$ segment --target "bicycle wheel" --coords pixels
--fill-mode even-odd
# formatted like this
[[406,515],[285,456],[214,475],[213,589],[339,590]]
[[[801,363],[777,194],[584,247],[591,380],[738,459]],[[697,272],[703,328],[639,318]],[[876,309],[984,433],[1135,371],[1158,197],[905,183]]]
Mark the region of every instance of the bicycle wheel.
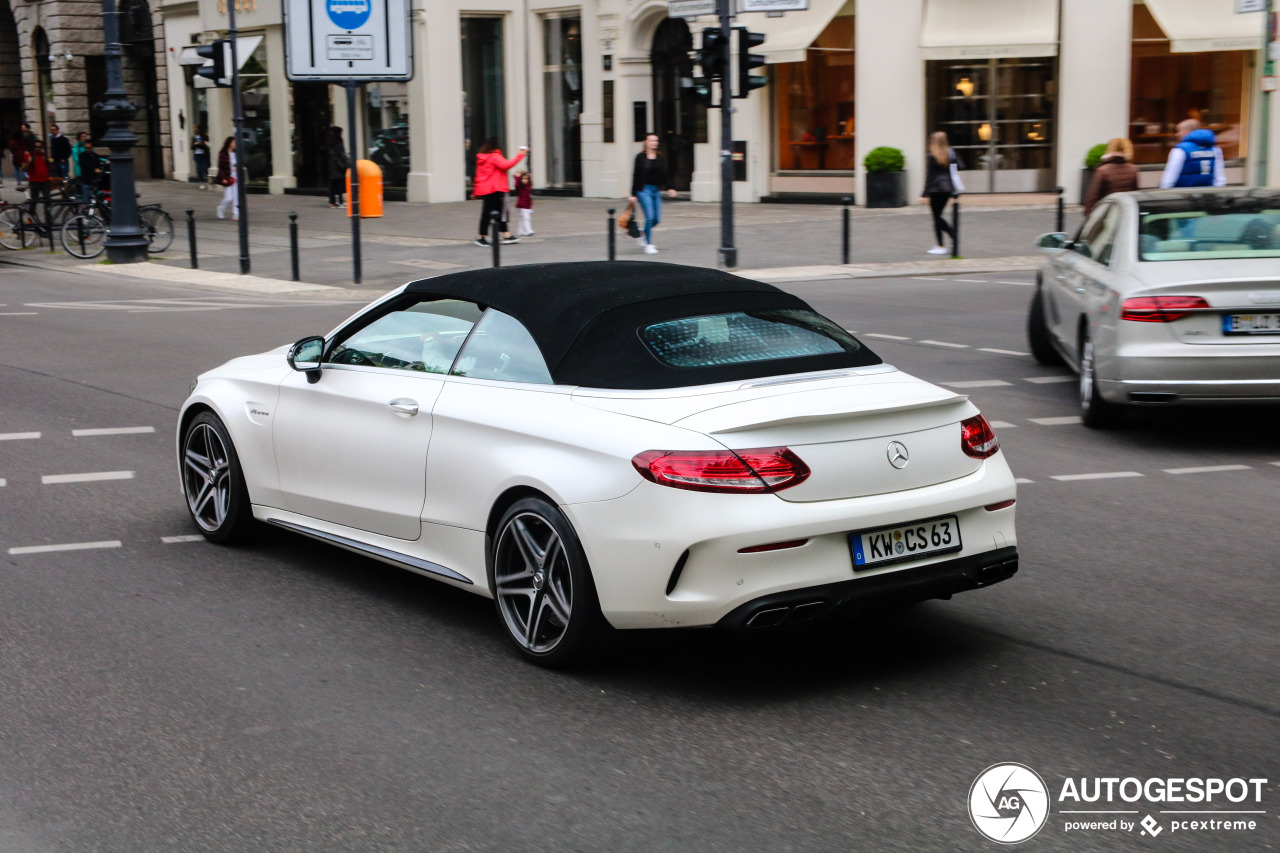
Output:
[[19,207],[9,207],[0,212],[0,246],[11,249],[23,249],[35,243],[37,237],[36,230],[38,226],[34,218],[25,210]]
[[148,239],[148,252],[153,253],[161,253],[170,247],[174,238],[174,229],[171,215],[159,208],[146,208],[140,211],[140,223]]
[[68,219],[61,229],[61,240],[64,248],[71,256],[83,259],[90,259],[96,257],[104,251],[107,233],[106,225],[96,216],[81,214]]

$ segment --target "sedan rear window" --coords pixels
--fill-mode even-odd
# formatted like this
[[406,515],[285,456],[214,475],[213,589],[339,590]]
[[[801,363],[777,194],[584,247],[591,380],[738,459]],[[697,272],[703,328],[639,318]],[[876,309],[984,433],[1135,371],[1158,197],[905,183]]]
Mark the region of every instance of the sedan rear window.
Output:
[[1209,260],[1280,257],[1280,197],[1271,195],[1265,199],[1241,197],[1206,196],[1146,202],[1140,205],[1139,254],[1143,261]]
[[801,309],[768,309],[743,312],[727,312],[669,320],[644,326],[639,332],[641,339],[653,355],[664,364],[676,368],[701,368],[857,352],[863,348],[853,336],[829,320],[813,312]]

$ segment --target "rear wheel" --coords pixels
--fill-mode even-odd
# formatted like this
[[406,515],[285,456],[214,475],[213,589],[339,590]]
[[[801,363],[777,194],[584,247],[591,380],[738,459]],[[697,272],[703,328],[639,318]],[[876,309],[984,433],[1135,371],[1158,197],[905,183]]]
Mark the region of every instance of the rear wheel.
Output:
[[1093,428],[1107,428],[1117,425],[1122,419],[1124,412],[1122,407],[1104,400],[1100,395],[1096,373],[1094,345],[1087,331],[1083,335],[1080,348],[1079,379],[1079,395],[1082,421],[1087,426]]
[[1027,334],[1030,351],[1034,359],[1042,365],[1060,365],[1063,360],[1053,345],[1044,309],[1044,299],[1042,289],[1038,286],[1033,296],[1028,315]]
[[90,214],[79,214],[67,220],[63,225],[61,231],[61,241],[64,248],[72,256],[83,259],[90,259],[96,257],[104,251],[107,234],[106,226],[102,220]]
[[35,242],[37,225],[33,217],[26,211],[18,207],[10,207],[0,212],[0,246],[11,249],[23,249]]
[[188,426],[183,438],[181,466],[183,488],[190,514],[206,539],[218,543],[229,544],[244,538],[252,522],[249,498],[239,460],[229,435],[220,419],[210,412],[203,412],[195,417]]
[[510,639],[524,658],[545,667],[565,667],[586,662],[600,655],[602,642],[611,630],[603,618],[586,558],[572,526],[556,506],[540,498],[523,498],[508,509],[499,522],[492,549],[491,582],[498,614]]
[[174,229],[172,219],[168,213],[158,208],[147,208],[140,212],[140,222],[148,239],[148,252],[158,254],[168,249],[174,240]]

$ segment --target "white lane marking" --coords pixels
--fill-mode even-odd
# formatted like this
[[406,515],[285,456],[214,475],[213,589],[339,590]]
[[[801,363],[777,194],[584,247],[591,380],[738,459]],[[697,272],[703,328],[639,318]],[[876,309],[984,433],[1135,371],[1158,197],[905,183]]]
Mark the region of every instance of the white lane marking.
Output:
[[1002,380],[974,380],[972,381],[948,382],[938,383],[948,387],[963,389],[968,388],[999,387],[1013,384]]
[[1192,474],[1221,472],[1245,470],[1252,470],[1252,466],[1241,464],[1224,464],[1226,465],[1207,466],[1189,467],[1166,469],[1161,469],[1166,473],[1178,475],[1185,474]]
[[1024,478],[1015,478],[1015,484],[1034,484],[1035,481],[1030,479]]
[[1081,424],[1082,420],[1080,416],[1063,416],[1061,417],[1035,418],[1029,419],[1032,423],[1049,426],[1058,425]]
[[0,433],[0,441],[38,439],[42,436],[40,432],[17,432],[15,433]]
[[4,487],[7,486],[7,482],[4,478],[0,478],[0,487]]
[[49,545],[16,547],[7,549],[9,555],[35,554],[42,553],[98,549],[109,549],[122,547],[121,541],[116,540],[91,542],[71,543]]
[[864,336],[897,341],[907,341],[911,339],[907,337],[880,333],[865,333]]
[[96,472],[56,475],[46,475],[41,477],[42,484],[60,484],[131,479],[135,477],[133,471],[113,471],[109,472]]
[[1105,479],[1141,477],[1145,476],[1139,472],[1127,471],[1120,471],[1116,472],[1104,472],[1084,474],[1068,475],[1057,475],[1051,476],[1051,479],[1062,481],[1096,480]]
[[1008,285],[1025,286],[1034,286],[1034,282],[1026,281],[1028,282],[1023,282],[1000,280],[992,283]]
[[161,539],[162,544],[173,544],[194,542],[203,541],[204,537],[200,535],[188,535],[163,536]]
[[1280,461],[1276,461],[1274,462],[1269,463],[1274,466],[1280,467]]
[[947,279],[939,277],[926,277],[916,276],[912,278],[915,280],[934,281],[947,281]]
[[956,278],[952,278],[951,281],[966,283],[988,283],[987,280],[968,279]]
[[921,340],[918,342],[922,344],[950,348],[969,348],[968,345],[946,342],[930,340]]
[[40,312],[0,312],[0,316],[31,316],[36,315]]
[[104,428],[71,430],[73,437],[101,436],[131,434],[149,434],[155,432],[155,428],[151,426],[142,426],[138,427]]
[[1077,376],[1071,375],[1064,376],[1059,375],[1057,376],[1048,376],[1026,377],[1023,380],[1035,384],[1044,384],[1063,383],[1076,381]]
[[1016,356],[1029,356],[1031,353],[1020,351],[1016,351],[997,348],[979,348],[979,351],[983,352]]
[[1017,425],[1009,422],[1001,421],[990,421],[989,424],[993,429],[1008,429],[1017,427]]

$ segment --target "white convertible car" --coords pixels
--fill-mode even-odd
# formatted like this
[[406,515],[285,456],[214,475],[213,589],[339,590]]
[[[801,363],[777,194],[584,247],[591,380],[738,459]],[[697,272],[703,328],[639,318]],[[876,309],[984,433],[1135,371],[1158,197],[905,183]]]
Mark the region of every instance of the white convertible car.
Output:
[[1015,483],[989,424],[967,398],[899,372],[794,295],[726,273],[666,264],[617,262],[531,265],[453,274],[410,283],[364,309],[330,333],[233,361],[200,376],[178,419],[176,454],[191,517],[210,541],[231,542],[256,520],[301,533],[495,599],[502,625],[524,657],[544,665],[566,665],[592,655],[611,629],[700,626],[759,629],[853,611],[853,605],[941,598],[1004,580],[1016,572]]

